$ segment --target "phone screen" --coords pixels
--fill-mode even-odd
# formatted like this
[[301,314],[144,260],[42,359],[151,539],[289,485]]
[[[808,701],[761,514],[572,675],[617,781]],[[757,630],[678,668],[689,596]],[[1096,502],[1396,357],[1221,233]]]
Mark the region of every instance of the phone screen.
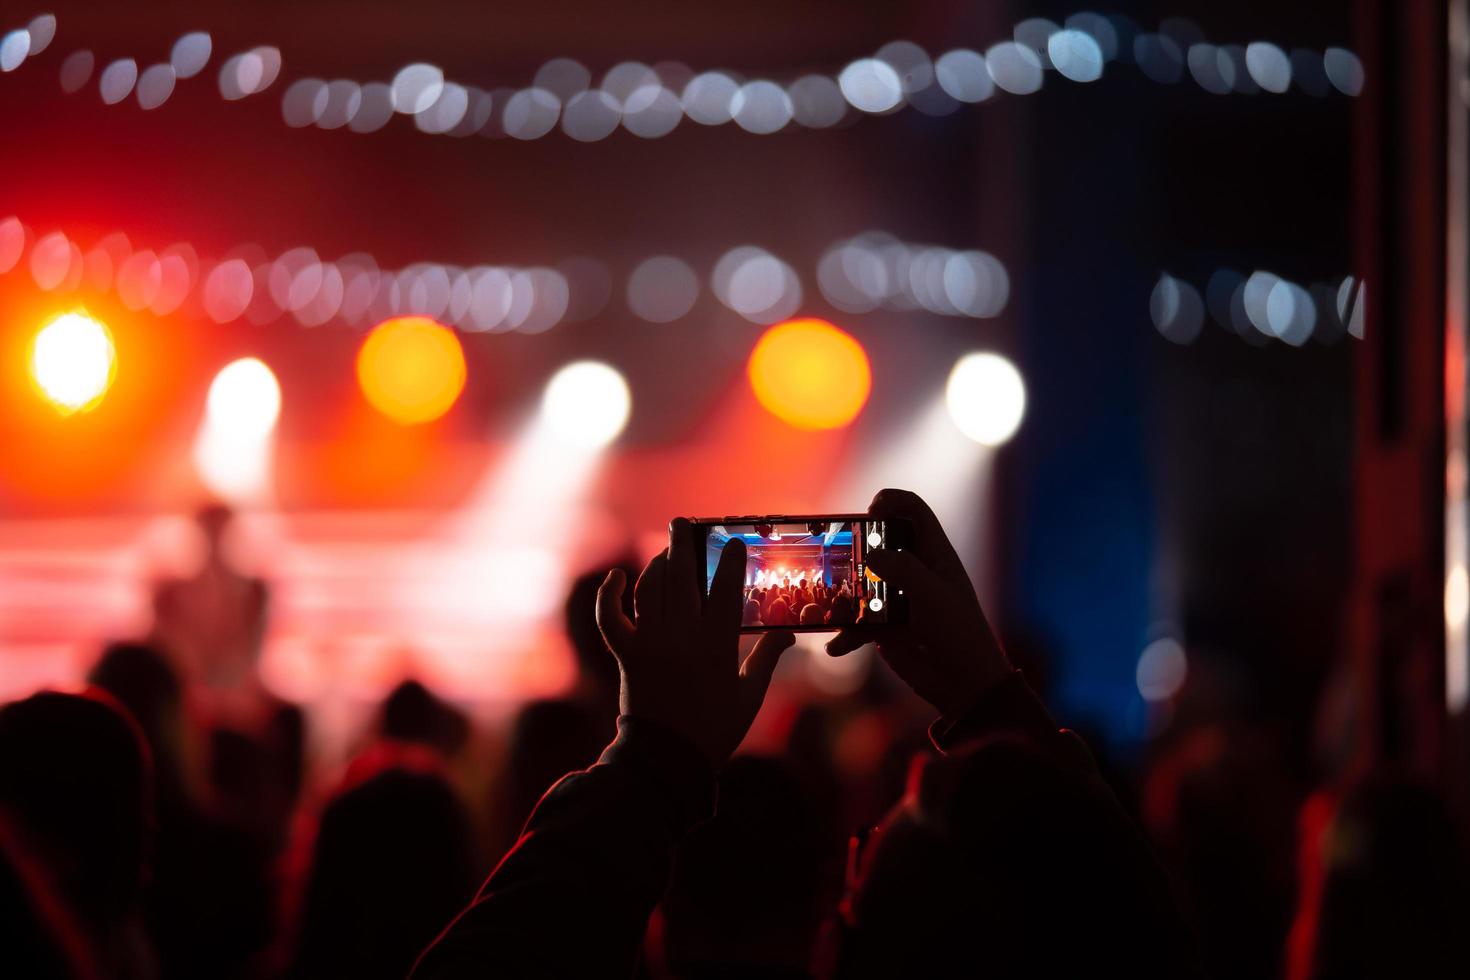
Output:
[[806,631],[835,630],[861,620],[867,626],[898,621],[898,592],[891,596],[886,585],[867,571],[864,555],[870,549],[900,546],[891,523],[848,514],[810,517],[739,518],[695,521],[695,531],[704,539],[705,553],[703,589],[707,595],[725,545],[738,537],[746,546],[743,594],[742,631],[753,632],[776,629]]

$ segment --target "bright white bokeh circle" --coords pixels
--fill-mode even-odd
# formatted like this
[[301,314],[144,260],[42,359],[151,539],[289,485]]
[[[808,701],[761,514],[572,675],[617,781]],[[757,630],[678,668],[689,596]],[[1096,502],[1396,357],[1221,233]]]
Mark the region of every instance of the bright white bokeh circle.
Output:
[[982,445],[993,447],[1002,445],[1012,437],[1020,426],[1026,408],[1026,391],[1021,375],[1010,361],[994,353],[970,353],[961,358],[951,372],[946,389],[946,403],[951,419],[964,435]]

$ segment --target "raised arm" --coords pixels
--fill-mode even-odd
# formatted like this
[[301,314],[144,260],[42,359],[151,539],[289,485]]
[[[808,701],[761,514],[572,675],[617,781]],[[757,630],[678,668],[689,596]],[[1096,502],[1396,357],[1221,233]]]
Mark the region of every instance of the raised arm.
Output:
[[725,547],[707,602],[700,595],[695,544],[687,522],[673,522],[669,547],[647,565],[634,590],[634,622],[622,612],[623,572],[611,571],[598,594],[598,622],[622,672],[618,736],[591,769],[562,778],[538,804],[518,842],[493,872],[476,899],[422,956],[414,971],[415,980],[494,976],[600,977],[631,975],[648,918],[666,885],[675,845],[694,824],[713,814],[716,773],[744,737],[761,704],[780,654],[795,641],[788,633],[767,633],[741,663],[739,642],[745,551],[738,540]]

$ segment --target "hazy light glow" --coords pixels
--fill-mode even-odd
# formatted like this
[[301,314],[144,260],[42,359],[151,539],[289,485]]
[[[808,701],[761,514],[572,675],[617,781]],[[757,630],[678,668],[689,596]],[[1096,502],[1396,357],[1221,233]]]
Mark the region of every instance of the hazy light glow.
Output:
[[137,101],[142,109],[149,110],[159,107],[172,95],[175,87],[176,77],[174,69],[168,64],[155,64],[144,70],[137,81],[136,90]]
[[1153,641],[1140,653],[1135,672],[1135,681],[1140,694],[1146,700],[1152,702],[1167,701],[1176,695],[1183,686],[1187,677],[1187,660],[1184,649],[1177,640],[1167,637]]
[[771,134],[785,127],[793,118],[794,109],[791,98],[782,87],[771,81],[759,80],[745,84],[738,89],[731,101],[732,116],[737,125],[749,132],[759,135]]
[[563,102],[567,102],[577,95],[590,89],[591,75],[587,68],[576,60],[562,57],[553,59],[545,63],[536,73],[533,80],[533,86],[550,92]]
[[741,86],[726,73],[715,71],[696,75],[684,88],[681,100],[685,113],[692,120],[703,125],[719,125],[732,121],[735,96]]
[[866,404],[873,383],[867,354],[856,339],[828,322],[817,319],[799,319],[777,324],[764,333],[753,349],[746,370],[753,391],[760,404],[778,418],[799,429],[819,430],[838,428],[850,424]]
[[73,94],[84,88],[90,79],[95,66],[95,58],[91,51],[83,49],[73,52],[63,60],[60,70],[60,84],[64,93]]
[[628,307],[640,318],[655,323],[666,323],[679,319],[689,312],[698,296],[699,284],[694,272],[683,260],[670,256],[655,256],[640,263],[629,278],[627,290]]
[[945,402],[954,424],[968,437],[984,446],[997,447],[1008,441],[1020,427],[1026,407],[1026,391],[1021,375],[1010,361],[994,353],[970,353],[961,358],[952,370],[946,387]]
[[1192,285],[1164,273],[1160,277],[1151,294],[1149,305],[1151,318],[1160,334],[1172,342],[1183,345],[1191,344],[1203,329],[1204,302]]
[[1292,79],[1292,63],[1284,51],[1276,45],[1265,42],[1253,42],[1246,47],[1245,52],[1246,65],[1250,76],[1261,89],[1277,94],[1284,93],[1289,89]]
[[394,109],[401,113],[413,115],[428,109],[439,97],[444,87],[444,73],[439,67],[425,63],[416,63],[405,66],[395,76],[391,84],[391,96]]
[[129,58],[115,60],[103,70],[99,78],[99,90],[104,104],[112,105],[123,101],[131,93],[136,82],[138,73],[135,61]]
[[985,54],[987,69],[996,86],[1012,94],[1021,95],[1034,93],[1043,86],[1043,67],[1037,51],[1024,44],[1013,42],[1001,42],[988,49]]
[[1342,94],[1356,97],[1361,93],[1364,83],[1364,69],[1362,63],[1354,53],[1346,49],[1338,47],[1330,47],[1324,52],[1323,61],[1324,69],[1329,82]]
[[1083,83],[1095,81],[1102,77],[1104,58],[1098,43],[1092,36],[1079,30],[1068,29],[1055,32],[1049,38],[1046,45],[1049,58],[1057,71],[1070,80]]
[[170,56],[170,63],[178,79],[190,79],[200,73],[207,64],[212,51],[212,41],[209,33],[200,31],[183,34],[173,45]]
[[30,376],[36,389],[64,416],[89,411],[99,404],[114,380],[116,372],[116,352],[110,332],[103,323],[83,311],[61,314],[44,326],[33,339],[29,359]]
[[935,66],[936,78],[943,91],[958,101],[966,103],[978,103],[990,97],[994,90],[994,82],[989,73],[983,56],[977,52],[966,49],[955,49],[941,56]]
[[934,81],[934,66],[926,51],[914,42],[898,40],[886,44],[877,51],[875,57],[893,69],[900,81],[902,92],[910,95],[923,91],[931,86]]
[[27,31],[30,37],[30,48],[28,57],[33,57],[42,53],[49,46],[55,35],[57,21],[54,15],[48,13],[35,16],[27,26]]
[[870,113],[883,113],[896,109],[903,99],[903,85],[898,73],[887,63],[874,58],[864,58],[851,63],[842,70],[838,82],[843,95],[852,106],[860,111]]
[[621,120],[621,111],[616,100],[601,90],[591,90],[572,95],[563,110],[561,120],[562,129],[570,138],[583,142],[592,142],[605,138],[616,130]]
[[505,132],[512,137],[521,140],[530,140],[540,138],[556,126],[560,112],[560,103],[556,96],[543,89],[532,88],[519,91],[511,96],[504,108],[502,119]]
[[22,64],[31,50],[31,36],[27,29],[22,28],[10,31],[0,38],[0,72],[9,72],[14,70]]
[[357,357],[356,368],[359,385],[370,404],[391,420],[406,425],[426,423],[444,415],[458,399],[466,383],[466,364],[459,340],[450,329],[426,317],[407,316],[387,320],[375,327],[362,344]]
[[807,75],[792,83],[788,90],[792,116],[800,125],[810,128],[827,128],[841,121],[846,111],[846,103],[836,82],[824,75]]
[[9,216],[0,221],[0,273],[8,272],[18,263],[24,250],[27,234],[24,224],[16,216]]
[[610,444],[625,428],[631,412],[631,393],[624,376],[610,365],[596,361],[586,360],[571,363],[560,369],[547,384],[542,401],[542,416],[550,431],[559,439],[584,449],[596,449]]

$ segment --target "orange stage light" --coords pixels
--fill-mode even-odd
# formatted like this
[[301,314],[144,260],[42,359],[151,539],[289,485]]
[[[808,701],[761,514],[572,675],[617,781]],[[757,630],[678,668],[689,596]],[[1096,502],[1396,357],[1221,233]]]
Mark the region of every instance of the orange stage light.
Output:
[[103,323],[82,310],[59,315],[46,324],[32,339],[28,364],[33,386],[62,416],[89,411],[100,403],[116,376],[116,351],[111,333]]
[[857,340],[830,323],[819,319],[796,319],[770,327],[755,346],[746,369],[754,394],[762,406],[780,419],[799,429],[831,429],[848,425],[864,407],[871,389],[871,373],[867,355]]
[[373,329],[359,350],[356,366],[359,385],[370,404],[389,419],[404,425],[420,424],[439,418],[451,408],[462,392],[466,381],[466,364],[459,340],[452,330],[426,317],[409,316],[386,320]]

